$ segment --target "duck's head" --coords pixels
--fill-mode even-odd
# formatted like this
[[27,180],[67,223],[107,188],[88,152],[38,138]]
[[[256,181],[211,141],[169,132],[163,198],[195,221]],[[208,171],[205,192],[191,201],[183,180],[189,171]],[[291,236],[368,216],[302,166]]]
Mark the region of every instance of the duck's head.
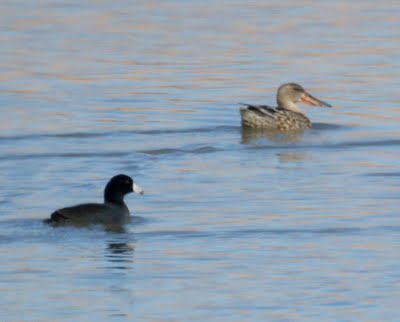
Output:
[[295,83],[288,83],[280,86],[277,92],[277,101],[278,107],[290,110],[297,112],[300,112],[296,104],[300,102],[310,106],[328,107],[332,107],[331,105],[318,99],[314,97],[310,94],[305,91],[303,87]]
[[132,192],[136,193],[143,194],[144,192],[133,180],[132,178],[124,174],[120,174],[113,177],[108,183],[105,188],[104,193],[104,202],[118,201],[118,202],[122,201],[125,195]]

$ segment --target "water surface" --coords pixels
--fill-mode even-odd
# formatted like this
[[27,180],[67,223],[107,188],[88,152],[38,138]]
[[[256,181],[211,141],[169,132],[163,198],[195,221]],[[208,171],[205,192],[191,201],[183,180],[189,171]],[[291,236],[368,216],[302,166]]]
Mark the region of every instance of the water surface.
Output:
[[[3,258],[0,273],[0,320],[5,321],[272,321],[397,321],[400,283],[399,154],[400,141],[399,78],[399,2],[386,1],[378,6],[372,1],[269,2],[119,1],[60,2],[55,1],[3,1],[0,7],[0,81],[1,130],[0,135],[0,249]],[[241,130],[238,102],[274,104],[276,87],[287,81],[298,82],[316,96],[332,104],[334,109],[304,108],[315,128],[289,137]],[[128,195],[126,201],[137,219],[122,232],[108,231],[99,226],[83,229],[47,227],[40,221],[58,207],[89,201],[101,201],[103,188],[108,179],[119,172],[133,176],[146,195]]]

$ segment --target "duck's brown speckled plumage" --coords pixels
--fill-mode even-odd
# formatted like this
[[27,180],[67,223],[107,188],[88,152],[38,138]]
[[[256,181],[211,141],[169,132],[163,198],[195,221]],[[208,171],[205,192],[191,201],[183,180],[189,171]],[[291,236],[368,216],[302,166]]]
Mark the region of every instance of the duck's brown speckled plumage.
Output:
[[246,104],[246,107],[240,109],[242,120],[242,125],[255,128],[266,128],[279,130],[284,131],[302,129],[311,128],[312,125],[311,122],[305,115],[301,113],[279,108],[273,108],[266,106],[256,105],[252,105]]
[[309,105],[331,107],[330,105],[313,97],[303,89],[300,85],[293,83],[288,83],[279,87],[277,97],[278,107],[274,108],[264,105],[241,104],[245,106],[240,109],[242,122],[242,125],[246,127],[257,128],[261,128],[284,131],[304,129],[311,128],[312,125],[310,120],[300,111],[296,105],[297,102],[302,102]]

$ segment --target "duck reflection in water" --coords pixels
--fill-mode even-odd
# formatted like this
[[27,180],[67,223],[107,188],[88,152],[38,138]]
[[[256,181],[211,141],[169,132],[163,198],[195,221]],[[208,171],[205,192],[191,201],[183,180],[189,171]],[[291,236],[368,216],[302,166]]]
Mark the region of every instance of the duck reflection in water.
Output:
[[263,129],[258,128],[242,127],[241,130],[241,144],[249,144],[256,140],[261,139],[268,139],[274,142],[279,143],[294,143],[298,142],[302,139],[304,134],[304,130],[296,130],[284,132],[275,130]]
[[111,269],[132,269],[133,267],[132,265],[134,261],[133,257],[135,249],[134,243],[130,242],[109,242],[105,251],[105,256],[106,260],[112,264]]

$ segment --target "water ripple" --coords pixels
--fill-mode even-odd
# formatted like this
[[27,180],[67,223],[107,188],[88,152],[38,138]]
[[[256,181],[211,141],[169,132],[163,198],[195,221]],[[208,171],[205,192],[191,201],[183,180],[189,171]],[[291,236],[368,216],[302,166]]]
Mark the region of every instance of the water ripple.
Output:
[[131,154],[131,152],[121,152],[115,151],[113,152],[82,152],[60,153],[54,153],[22,154],[11,154],[0,156],[0,160],[19,160],[36,159],[59,158],[74,158],[97,157],[101,157],[105,158],[110,157],[118,157],[127,156]]
[[144,130],[122,130],[116,131],[94,132],[71,132],[61,133],[39,134],[29,134],[9,136],[0,136],[0,142],[5,141],[13,141],[30,140],[34,140],[42,138],[89,138],[104,137],[118,135],[132,135],[130,134],[151,135],[178,134],[183,133],[211,133],[216,131],[223,132],[236,131],[241,128],[237,126],[217,126],[215,127],[203,127],[197,128],[175,129],[166,129]]
[[140,152],[151,155],[176,154],[189,153],[201,154],[204,153],[210,153],[219,151],[223,151],[222,150],[212,146],[203,146],[198,148],[190,149],[179,149],[169,148],[157,149],[140,151]]
[[135,237],[162,237],[185,238],[239,238],[248,236],[249,237],[257,235],[282,235],[287,236],[294,235],[292,236],[305,235],[350,235],[359,234],[372,231],[377,231],[386,232],[390,231],[395,232],[400,232],[400,226],[377,226],[375,227],[369,227],[365,228],[357,227],[338,227],[316,228],[299,228],[255,229],[246,229],[212,232],[181,230],[165,230],[146,232],[135,233]]
[[368,176],[374,176],[391,177],[396,177],[400,176],[400,172],[375,172],[373,173],[369,173],[365,175]]
[[336,143],[330,144],[332,143],[322,144],[299,144],[279,145],[265,144],[248,146],[247,149],[329,149],[348,148],[367,147],[400,146],[400,139],[385,139],[387,140],[375,141],[357,141]]

